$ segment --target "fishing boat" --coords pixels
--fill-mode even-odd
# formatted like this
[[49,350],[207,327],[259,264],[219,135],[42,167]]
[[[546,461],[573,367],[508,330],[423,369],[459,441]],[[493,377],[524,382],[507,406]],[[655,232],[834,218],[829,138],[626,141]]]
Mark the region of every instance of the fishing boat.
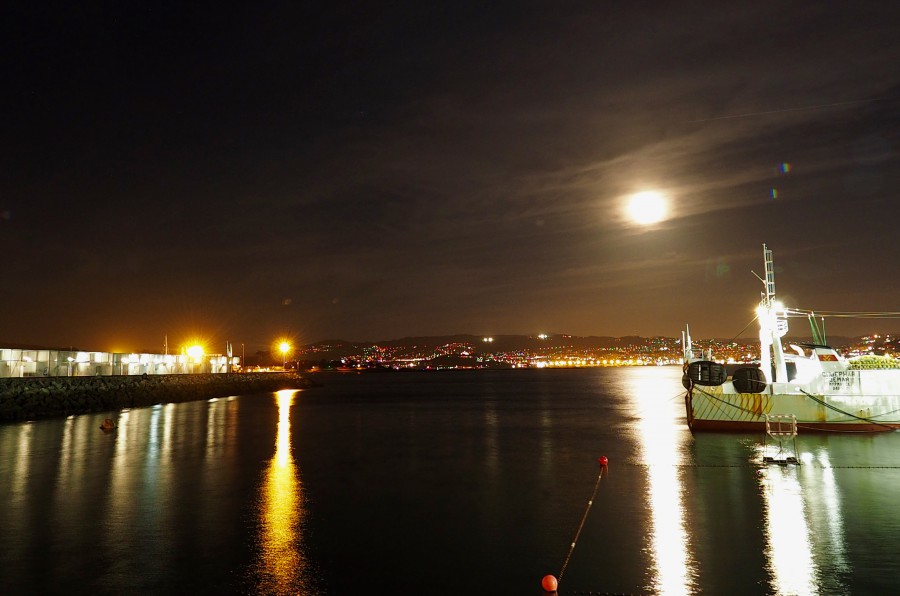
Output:
[[[788,308],[775,298],[773,252],[764,244],[765,279],[759,278],[766,287],[756,312],[759,325],[760,354],[759,365],[740,366],[729,374],[724,362],[716,359],[710,350],[694,353],[689,328],[683,333],[685,399],[687,422],[692,431],[770,432],[772,428],[789,428],[795,435],[798,431],[843,432],[880,432],[900,428],[900,360],[887,356],[867,355],[848,359],[826,343],[824,332],[824,320],[815,312]],[[805,316],[810,321],[813,342],[791,344],[785,349],[783,339],[788,331],[788,317]],[[854,313],[870,318],[876,313]],[[878,313],[893,318],[899,313]],[[848,313],[829,313],[829,316],[844,315]],[[823,320],[821,329],[817,320]]]

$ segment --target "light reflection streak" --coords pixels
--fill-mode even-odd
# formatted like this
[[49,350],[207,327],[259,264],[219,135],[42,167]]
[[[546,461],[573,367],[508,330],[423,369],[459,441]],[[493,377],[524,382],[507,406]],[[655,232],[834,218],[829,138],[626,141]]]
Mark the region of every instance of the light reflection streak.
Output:
[[[32,526],[28,512],[28,495],[30,487],[33,461],[34,423],[27,422],[19,425],[17,429],[8,433],[0,432],[0,453],[3,457],[0,461],[0,505],[0,529],[2,529],[3,542],[0,546],[0,560],[15,562],[26,559],[34,534],[28,531]],[[0,574],[0,585],[4,585],[6,581],[12,581],[11,586],[21,581],[27,581],[25,567],[15,564],[4,566]]]
[[[172,467],[166,464],[162,437],[170,410],[165,409],[160,403],[150,408],[148,421],[146,409],[135,410],[132,425],[132,436],[130,448],[138,453],[143,449],[145,453],[142,471],[140,461],[133,455],[129,465],[130,473],[134,477],[129,479],[131,499],[135,502],[135,508],[128,512],[128,521],[133,532],[139,536],[155,533],[159,527],[166,527],[168,508],[171,504]],[[142,563],[142,569],[151,573],[156,569],[165,568],[172,564],[172,560],[175,554],[171,549],[165,549],[157,542],[151,542],[144,547],[144,552],[151,562]],[[140,483],[137,474],[143,471]],[[121,513],[125,514],[125,509],[121,508]]]
[[549,472],[554,469],[554,454],[552,437],[553,423],[551,415],[548,409],[543,409],[540,416],[541,438],[541,453],[540,458],[541,470],[545,472]]
[[[849,572],[850,568],[846,558],[846,549],[839,492],[828,453],[823,449],[816,455],[807,452],[800,455],[802,466],[766,466],[760,472],[765,517],[766,553],[773,592],[781,594],[843,593],[847,590],[840,579],[840,572]],[[823,572],[823,565],[831,570],[826,578]]]
[[173,421],[175,410],[175,403],[169,403],[164,406],[164,411],[162,435],[162,439],[161,452],[163,457],[163,461],[167,462],[172,454],[172,445]]
[[[0,484],[0,505],[3,509],[0,513],[0,520],[5,542],[4,546],[11,549],[21,548],[28,537],[22,530],[26,525],[27,517],[21,514],[5,515],[9,512],[22,512],[26,506],[28,485],[30,478],[32,459],[33,422],[27,422],[19,425],[18,432],[0,435],[6,440],[0,442],[0,452],[11,461],[12,465],[3,470],[5,461],[0,461],[0,470],[6,478]],[[13,570],[3,570],[4,574]]]
[[799,470],[794,467],[768,466],[760,470],[760,481],[763,491],[766,537],[767,541],[766,554],[772,578],[772,589],[779,594],[814,594],[819,592],[816,577],[818,572],[811,550],[809,530],[806,519],[801,487],[797,477]]
[[12,477],[10,480],[11,489],[12,503],[18,505],[24,499],[26,483],[29,477],[29,471],[31,456],[31,443],[33,428],[33,423],[29,422],[21,425],[18,440],[18,447]]
[[256,566],[259,579],[258,592],[270,594],[294,594],[302,592],[306,562],[300,547],[299,524],[303,513],[301,488],[291,449],[290,413],[296,391],[292,390],[277,391],[278,417],[275,451],[260,489],[260,521],[261,525],[260,546],[260,557]]
[[493,400],[487,400],[484,416],[484,422],[486,430],[485,435],[485,461],[486,467],[491,473],[493,477],[499,471],[499,452],[498,429],[498,415]]
[[135,497],[134,483],[140,478],[135,475],[135,468],[143,452],[134,444],[129,445],[130,437],[136,431],[130,426],[139,422],[140,410],[124,410],[119,415],[116,429],[113,433],[115,444],[110,466],[107,499],[108,513],[104,521],[104,532],[103,537],[106,547],[114,550],[129,542],[135,530],[134,523],[134,514],[138,504]]
[[697,567],[686,526],[683,489],[679,465],[682,459],[684,430],[679,423],[678,414],[672,412],[677,405],[666,398],[674,393],[671,379],[665,371],[653,368],[631,370],[628,390],[632,396],[640,419],[638,423],[641,460],[649,463],[647,468],[649,489],[647,499],[651,515],[650,550],[654,566],[654,576],[651,580],[651,591],[655,593],[676,594],[689,594],[696,591]]
[[127,459],[128,451],[128,422],[131,415],[131,411],[124,411],[120,414],[117,424],[117,428],[115,432],[115,452],[112,464],[111,492],[113,497],[123,494],[124,484],[127,480],[128,470],[127,471],[128,463]]
[[78,483],[83,479],[85,472],[85,465],[87,458],[85,457],[86,431],[96,432],[97,428],[93,424],[93,418],[69,416],[65,421],[59,455],[59,466],[56,485],[56,497],[62,502],[71,503],[72,496],[80,493],[76,489]]
[[113,528],[117,529],[121,526],[121,522],[125,517],[125,512],[130,506],[132,501],[128,488],[129,477],[131,473],[128,457],[129,451],[128,447],[129,423],[132,414],[131,410],[122,412],[116,422],[114,455],[112,459],[108,494],[110,515],[108,519],[109,525],[108,529],[108,541],[120,540],[122,536],[114,535]]
[[78,462],[83,458],[73,458],[72,449],[73,451],[73,429],[75,418],[74,416],[69,416],[64,423],[63,434],[60,450],[59,461],[58,485],[66,485],[70,472],[70,466],[74,463]]
[[145,482],[148,487],[156,487],[157,476],[159,471],[160,433],[159,425],[162,406],[160,403],[152,407],[149,428],[147,432],[147,436],[148,442],[147,447],[145,471]]
[[217,400],[209,400],[207,416],[206,449],[206,457],[207,461],[217,460],[221,458],[225,443],[224,437],[226,428],[224,422],[225,409],[228,402]]
[[812,501],[811,505],[824,513],[826,525],[824,536],[828,543],[827,551],[830,558],[830,564],[839,572],[850,572],[850,566],[846,557],[846,548],[843,528],[844,524],[843,516],[840,507],[840,498],[839,489],[835,479],[834,470],[827,451],[823,449],[818,455],[819,463],[822,467],[822,483],[821,490],[806,490]]

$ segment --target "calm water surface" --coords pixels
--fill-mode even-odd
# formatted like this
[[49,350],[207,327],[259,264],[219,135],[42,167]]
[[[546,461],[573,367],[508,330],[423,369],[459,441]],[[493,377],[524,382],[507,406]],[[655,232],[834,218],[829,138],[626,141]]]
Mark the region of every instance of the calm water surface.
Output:
[[799,436],[800,466],[761,465],[762,435],[691,435],[685,427],[679,368],[632,368],[343,375],[322,375],[322,388],[153,407],[115,413],[118,429],[106,434],[98,426],[110,413],[0,426],[0,594],[173,594],[541,594],[541,576],[560,573],[600,472],[598,456],[610,461],[562,579],[560,593],[858,594],[896,592],[900,589],[900,434]]

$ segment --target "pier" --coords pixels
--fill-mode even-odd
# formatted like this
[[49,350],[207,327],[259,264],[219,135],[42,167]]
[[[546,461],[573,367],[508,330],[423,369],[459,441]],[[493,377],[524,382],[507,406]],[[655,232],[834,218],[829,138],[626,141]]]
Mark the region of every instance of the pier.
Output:
[[211,373],[206,374],[149,375],[131,376],[42,377],[0,378],[0,421],[19,421],[149,406],[160,403],[172,403],[290,389],[308,388],[314,385],[310,380],[292,373],[249,373],[231,374]]

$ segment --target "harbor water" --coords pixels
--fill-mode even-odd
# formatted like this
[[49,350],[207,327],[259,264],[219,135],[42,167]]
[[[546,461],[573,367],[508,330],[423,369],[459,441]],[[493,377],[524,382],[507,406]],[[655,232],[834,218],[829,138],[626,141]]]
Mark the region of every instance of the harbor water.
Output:
[[[861,435],[801,435],[783,446],[800,464],[763,463],[765,435],[690,434],[685,424],[680,367],[631,368],[317,375],[318,388],[247,395],[0,426],[0,594],[319,594],[540,595],[543,575],[560,576],[559,593],[710,594],[874,594],[900,591],[900,432]],[[112,432],[99,429],[108,416],[118,425]]]

